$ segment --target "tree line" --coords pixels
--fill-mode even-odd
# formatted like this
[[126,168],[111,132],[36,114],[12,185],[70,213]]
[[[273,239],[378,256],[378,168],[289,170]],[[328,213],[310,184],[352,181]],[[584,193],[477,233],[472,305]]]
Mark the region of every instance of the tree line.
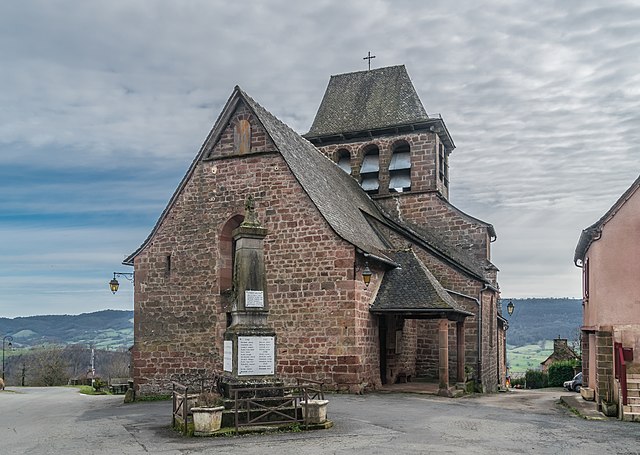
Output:
[[[521,346],[538,343],[543,340],[551,340],[559,337],[574,341],[579,338],[579,328],[582,322],[582,303],[581,299],[557,298],[537,298],[515,299],[503,298],[501,301],[503,313],[509,324],[507,335],[507,344],[514,346]],[[506,308],[510,300],[514,305],[514,311],[512,315],[508,315]]]
[[[87,374],[91,369],[91,349],[83,345],[77,345],[63,346],[48,346],[38,347],[11,353],[11,355],[5,357],[5,382],[11,386],[53,386],[66,385],[75,380],[83,381],[87,379]],[[106,382],[113,378],[129,377],[130,353],[126,350],[122,349],[115,351],[100,350],[96,349],[94,353],[94,362],[96,375]]]

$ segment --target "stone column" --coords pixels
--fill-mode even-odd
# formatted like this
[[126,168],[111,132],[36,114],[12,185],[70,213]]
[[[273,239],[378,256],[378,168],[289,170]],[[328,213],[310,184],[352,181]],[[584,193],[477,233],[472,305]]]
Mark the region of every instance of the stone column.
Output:
[[613,338],[613,330],[611,326],[602,327],[596,333],[596,385],[597,383],[596,398],[597,402],[600,409],[606,416],[612,416],[617,414],[617,390],[614,379],[614,361]]
[[465,376],[465,327],[464,320],[456,322],[456,332],[457,354],[457,382],[461,383],[465,382],[466,377]]
[[447,319],[440,319],[438,324],[439,334],[439,390],[438,394],[443,395],[449,395],[449,378],[448,355],[448,328],[449,324]]

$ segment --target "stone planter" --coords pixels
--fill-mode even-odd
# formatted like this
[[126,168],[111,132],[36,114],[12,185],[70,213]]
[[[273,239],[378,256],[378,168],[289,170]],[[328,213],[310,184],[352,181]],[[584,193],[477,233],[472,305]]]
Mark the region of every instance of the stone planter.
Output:
[[327,419],[327,408],[328,400],[311,400],[307,401],[301,401],[300,404],[302,408],[303,412],[303,416],[308,424],[319,424],[324,423]]
[[194,428],[194,435],[209,435],[215,432],[221,428],[222,414],[224,410],[224,406],[220,406],[216,407],[193,407],[191,410],[193,416]]
[[618,408],[617,403],[613,402],[614,403],[609,403],[605,401],[601,402],[601,407],[602,413],[606,416],[611,417],[613,417],[617,416],[618,412]]

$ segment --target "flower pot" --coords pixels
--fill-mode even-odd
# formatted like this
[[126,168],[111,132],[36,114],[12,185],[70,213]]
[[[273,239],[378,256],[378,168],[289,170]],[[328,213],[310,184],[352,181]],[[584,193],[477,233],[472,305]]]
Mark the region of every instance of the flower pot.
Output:
[[313,424],[317,424],[324,423],[327,419],[327,408],[328,400],[311,400],[307,401],[301,401],[300,403],[306,423]]
[[216,407],[195,407],[191,409],[193,417],[194,427],[194,435],[208,435],[215,432],[221,428],[222,414],[224,410],[224,406],[220,406]]

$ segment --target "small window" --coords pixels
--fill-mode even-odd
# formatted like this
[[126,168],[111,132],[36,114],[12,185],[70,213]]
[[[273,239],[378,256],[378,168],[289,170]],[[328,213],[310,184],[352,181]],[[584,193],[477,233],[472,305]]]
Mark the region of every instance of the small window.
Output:
[[411,190],[411,161],[410,146],[406,142],[394,147],[389,168],[389,190],[393,192],[405,192]]
[[445,149],[444,144],[439,143],[439,176],[440,180],[444,182],[444,186],[448,188],[449,180],[449,174],[448,155]]
[[340,168],[348,174],[351,174],[352,171],[351,166],[351,159],[350,154],[348,150],[342,149],[337,152],[337,163]]
[[583,268],[583,296],[586,301],[589,297],[589,259],[587,258],[584,263]]
[[251,143],[251,126],[248,120],[241,120],[237,122],[234,128],[234,137],[235,151],[240,154],[248,153],[250,151]]
[[371,146],[365,153],[360,171],[361,181],[361,185],[364,190],[370,193],[379,191],[379,150],[377,146]]

